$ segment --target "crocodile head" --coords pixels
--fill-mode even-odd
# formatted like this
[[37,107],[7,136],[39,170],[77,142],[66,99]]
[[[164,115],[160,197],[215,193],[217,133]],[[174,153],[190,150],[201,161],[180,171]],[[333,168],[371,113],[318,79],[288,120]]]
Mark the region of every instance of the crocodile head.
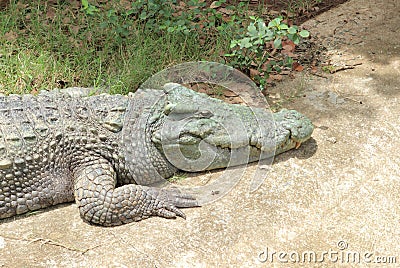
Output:
[[181,170],[190,171],[199,171],[243,164],[272,156],[300,146],[300,144],[310,138],[313,130],[313,126],[310,120],[296,111],[292,110],[284,110],[274,114],[264,109],[248,107],[243,105],[229,104],[217,99],[212,98],[205,94],[195,92],[178,84],[169,83],[164,86],[165,98],[161,104],[162,113],[158,115],[156,120],[152,120],[152,140],[155,145],[166,157],[170,163]]

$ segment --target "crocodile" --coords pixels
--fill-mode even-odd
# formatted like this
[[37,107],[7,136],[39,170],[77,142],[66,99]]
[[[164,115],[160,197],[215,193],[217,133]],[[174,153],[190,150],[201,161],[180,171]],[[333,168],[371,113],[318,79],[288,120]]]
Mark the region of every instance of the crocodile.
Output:
[[[61,90],[41,91],[36,95],[0,95],[0,219],[6,218],[66,202],[76,202],[82,219],[88,223],[104,226],[115,226],[156,216],[167,218],[186,217],[180,208],[195,207],[200,205],[193,195],[172,187],[158,187],[156,182],[170,177],[178,170],[194,171],[207,170],[239,165],[296,148],[310,137],[314,127],[308,118],[294,110],[283,110],[273,114],[264,109],[235,104],[229,104],[174,83],[167,83],[162,90],[142,89],[128,95],[92,94],[86,88],[69,88]],[[233,151],[248,148],[248,157],[231,157]],[[206,161],[195,161],[211,154],[212,158]]]

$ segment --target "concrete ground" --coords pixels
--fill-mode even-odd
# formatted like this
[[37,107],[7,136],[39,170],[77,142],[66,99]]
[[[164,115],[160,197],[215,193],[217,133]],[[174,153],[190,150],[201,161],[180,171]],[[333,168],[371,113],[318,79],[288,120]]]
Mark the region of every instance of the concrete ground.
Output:
[[[249,180],[243,179],[230,193],[219,200],[200,208],[186,209],[187,219],[170,220],[155,218],[114,228],[95,227],[82,222],[75,204],[62,205],[33,215],[0,221],[0,266],[5,267],[237,267],[255,267],[288,266],[309,266],[309,260],[315,267],[366,265],[370,263],[400,263],[400,152],[400,7],[400,2],[396,0],[379,1],[352,0],[304,24],[314,34],[318,33],[321,40],[329,49],[332,68],[353,67],[325,77],[299,75],[296,79],[282,83],[274,91],[287,96],[296,95],[300,97],[285,106],[296,109],[310,117],[316,126],[312,139],[299,149],[278,156],[261,187],[253,193],[249,192]],[[256,169],[253,164],[248,171]]]

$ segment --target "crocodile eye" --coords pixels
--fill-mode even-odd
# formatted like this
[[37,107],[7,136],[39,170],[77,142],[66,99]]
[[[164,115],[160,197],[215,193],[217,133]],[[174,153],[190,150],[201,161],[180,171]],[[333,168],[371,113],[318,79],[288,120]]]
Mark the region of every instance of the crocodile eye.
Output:
[[164,107],[164,111],[165,115],[169,115],[170,113],[176,105],[170,102],[167,102],[166,106]]

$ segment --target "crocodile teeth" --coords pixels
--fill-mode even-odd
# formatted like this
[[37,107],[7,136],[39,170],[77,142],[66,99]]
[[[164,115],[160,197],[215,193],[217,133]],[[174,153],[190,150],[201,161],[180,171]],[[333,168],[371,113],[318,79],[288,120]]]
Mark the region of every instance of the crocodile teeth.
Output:
[[297,149],[301,146],[301,142],[296,142],[295,150],[296,149]]

